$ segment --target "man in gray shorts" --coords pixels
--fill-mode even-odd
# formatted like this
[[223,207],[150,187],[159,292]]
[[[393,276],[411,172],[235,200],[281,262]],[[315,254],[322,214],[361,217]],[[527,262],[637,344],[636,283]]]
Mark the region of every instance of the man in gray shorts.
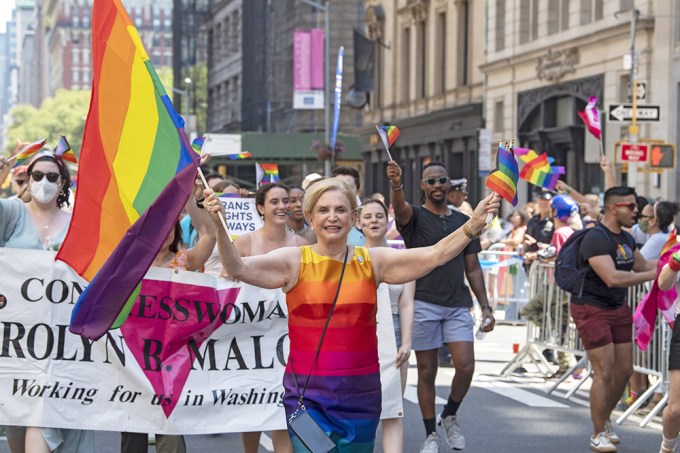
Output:
[[[486,331],[492,330],[495,322],[487,297],[482,272],[477,255],[481,248],[479,240],[473,240],[462,253],[445,265],[437,268],[427,275],[417,280],[414,305],[414,325],[412,347],[416,354],[418,369],[418,398],[427,436],[420,453],[437,453],[442,442],[436,431],[437,423],[445,429],[447,445],[459,451],[465,447],[465,440],[457,420],[457,411],[470,386],[474,371],[473,327],[474,321],[471,314],[472,298],[464,280],[465,276],[482,308]],[[397,162],[389,161],[387,168],[387,175],[391,184],[391,199],[397,225],[407,248],[431,246],[464,224],[468,216],[447,208],[447,194],[450,184],[446,169],[441,163],[430,163],[424,167],[420,185],[424,195],[422,206],[412,206],[406,202],[401,178],[402,172]],[[438,348],[445,344],[450,351],[455,369],[448,401],[441,413],[435,417],[435,379],[438,368]]]

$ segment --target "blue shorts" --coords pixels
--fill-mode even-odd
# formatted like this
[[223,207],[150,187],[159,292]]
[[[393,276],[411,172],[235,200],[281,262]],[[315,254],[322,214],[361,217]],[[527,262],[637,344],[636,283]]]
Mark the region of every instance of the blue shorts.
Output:
[[394,314],[393,312],[392,316],[396,342],[397,349],[398,351],[401,346],[401,336],[400,315],[398,314]]
[[437,349],[446,343],[461,342],[473,342],[473,333],[474,321],[469,307],[445,307],[414,299],[414,308],[413,351],[421,351]]

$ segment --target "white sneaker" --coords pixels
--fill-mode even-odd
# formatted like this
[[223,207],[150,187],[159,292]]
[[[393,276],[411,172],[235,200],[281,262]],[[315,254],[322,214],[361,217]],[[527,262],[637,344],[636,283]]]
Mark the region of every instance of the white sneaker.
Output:
[[619,444],[620,440],[619,436],[615,433],[612,427],[612,423],[611,420],[609,420],[605,422],[604,427],[604,431],[612,444]]
[[439,453],[441,445],[441,439],[436,432],[430,434],[426,439],[422,446],[421,445],[420,453]]
[[591,437],[590,442],[590,450],[597,452],[616,452],[617,448],[609,439],[605,432],[600,432],[600,433]]
[[676,451],[676,449],[675,448],[671,449],[666,448],[662,442],[662,444],[660,448],[659,453],[675,453]]
[[440,413],[437,417],[437,423],[446,430],[446,434],[445,439],[448,445],[455,450],[460,450],[464,449],[466,445],[464,436],[462,434],[459,424],[458,424],[456,415],[452,415],[442,418]]

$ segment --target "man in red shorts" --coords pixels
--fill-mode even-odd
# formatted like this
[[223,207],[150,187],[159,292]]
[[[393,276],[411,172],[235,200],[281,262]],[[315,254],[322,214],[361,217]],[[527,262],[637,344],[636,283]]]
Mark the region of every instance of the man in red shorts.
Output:
[[570,311],[593,368],[593,381],[590,393],[590,407],[594,433],[590,440],[590,449],[599,452],[615,452],[619,439],[612,429],[610,416],[632,373],[632,313],[627,301],[627,288],[653,279],[656,275],[654,263],[648,263],[637,249],[633,237],[621,229],[635,224],[638,211],[635,190],[629,187],[612,187],[605,192],[604,204],[605,214],[599,227],[590,229],[584,236],[579,248],[579,264],[591,266],[586,275],[582,297],[572,295]]

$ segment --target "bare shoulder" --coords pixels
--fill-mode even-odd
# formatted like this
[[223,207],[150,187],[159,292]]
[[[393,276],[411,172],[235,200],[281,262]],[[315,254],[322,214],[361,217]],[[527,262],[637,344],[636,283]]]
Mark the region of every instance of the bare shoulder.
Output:
[[251,256],[252,254],[251,252],[254,232],[249,232],[236,237],[234,241],[234,245],[238,252],[241,257]]

